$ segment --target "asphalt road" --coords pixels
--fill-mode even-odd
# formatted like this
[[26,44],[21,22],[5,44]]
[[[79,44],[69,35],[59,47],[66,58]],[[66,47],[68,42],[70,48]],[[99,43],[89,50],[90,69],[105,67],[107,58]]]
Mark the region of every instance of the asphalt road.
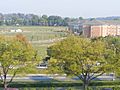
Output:
[[[14,77],[14,80],[21,80],[19,81],[23,80],[22,81],[35,80],[43,80],[41,81],[46,80],[51,80],[55,79],[60,80],[67,80],[67,77],[65,76],[51,75],[47,75],[43,74],[43,75],[34,74],[32,75],[22,76],[18,76]],[[11,76],[7,76],[7,80],[11,79]]]
[[[56,75],[58,74],[51,75],[47,74],[49,75],[45,74],[29,74],[31,75],[22,76],[18,76],[14,77],[15,82],[16,80],[20,81],[18,80],[23,81],[33,81],[31,80],[35,81],[39,80],[43,81],[47,80],[45,81],[50,80],[58,80],[64,81],[68,80],[66,81],[71,80],[69,81],[74,80],[78,80],[80,79],[76,77],[74,78],[70,78],[65,76],[67,75]],[[99,76],[99,77],[94,80],[114,80],[114,77],[112,76]],[[10,75],[8,76],[7,77],[8,80],[12,78],[11,77]]]

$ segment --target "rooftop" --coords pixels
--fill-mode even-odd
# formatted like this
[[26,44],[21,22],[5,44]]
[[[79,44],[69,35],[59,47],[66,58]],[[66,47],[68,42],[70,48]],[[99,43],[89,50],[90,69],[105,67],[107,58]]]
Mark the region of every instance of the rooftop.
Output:
[[69,22],[69,25],[77,25],[75,24],[84,25],[120,25],[120,20],[78,20],[80,21]]

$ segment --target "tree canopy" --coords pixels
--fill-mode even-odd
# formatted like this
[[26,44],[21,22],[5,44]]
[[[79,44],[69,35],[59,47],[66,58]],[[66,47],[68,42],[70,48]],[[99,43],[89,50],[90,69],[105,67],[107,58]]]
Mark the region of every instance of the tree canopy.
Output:
[[[109,48],[109,54],[110,52],[108,63],[110,64],[111,68],[111,70],[114,74],[119,75],[120,75],[120,37],[113,37],[110,36],[103,38],[102,42],[103,40],[106,44],[108,50]],[[108,57],[108,56],[107,55],[107,57]]]
[[80,20],[84,19],[82,17],[80,18],[74,18],[76,19],[67,17],[64,18],[60,16],[53,15],[49,16],[45,15],[40,16],[33,14],[26,14],[18,13],[4,14],[0,13],[0,25],[3,26],[1,25],[13,26],[17,25],[22,26],[68,26],[68,23],[71,21]]
[[[110,53],[109,49],[106,48],[106,43],[100,40],[97,40],[93,41],[89,39],[85,38],[82,38],[73,36],[71,37],[66,38],[68,39],[64,39],[64,40],[53,45],[48,48],[48,55],[55,59],[54,60],[50,65],[58,68],[59,66],[59,70],[61,70],[65,73],[69,75],[73,75],[78,77],[83,81],[84,89],[89,85],[90,81],[103,74],[109,70],[110,66],[108,62],[108,60],[111,54]],[[56,58],[56,62],[55,60]]]
[[[11,81],[12,83],[13,78],[15,77],[16,73],[21,72],[19,71],[24,70],[25,67],[28,67],[32,65],[35,65],[37,55],[35,51],[29,43],[24,36],[20,35],[15,35],[17,36],[0,36],[0,76],[2,81],[4,85],[4,88],[8,88],[6,87],[8,86]],[[11,76],[11,77],[10,81],[5,80],[7,79],[7,75],[10,74]]]

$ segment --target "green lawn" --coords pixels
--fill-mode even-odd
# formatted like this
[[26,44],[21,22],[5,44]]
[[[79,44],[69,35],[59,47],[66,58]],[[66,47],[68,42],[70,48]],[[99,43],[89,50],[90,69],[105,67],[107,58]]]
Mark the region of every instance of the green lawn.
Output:
[[[50,80],[46,81],[42,80],[44,81],[20,81],[16,82],[18,81],[14,81],[8,86],[11,87],[17,87],[15,88],[22,87],[77,87],[75,86],[80,87],[83,85],[81,81],[73,81],[75,82],[69,81],[64,81]],[[119,89],[117,90],[120,90],[120,81],[94,81],[92,82],[91,82],[89,86],[92,87],[119,87]],[[0,84],[0,87],[2,87],[2,84]]]
[[19,33],[15,32],[11,32],[11,30],[16,29],[20,29],[24,32],[21,32],[22,34],[26,36],[28,40],[32,43],[34,48],[38,51],[38,53],[41,57],[45,57],[47,53],[46,52],[47,47],[54,42],[51,41],[54,39],[63,38],[61,37],[66,37],[67,35],[66,30],[67,32],[67,27],[49,27],[45,26],[47,27],[39,26],[23,26],[19,27],[13,26],[1,26],[0,29],[0,34],[3,35],[15,35]]
[[15,29],[19,29],[23,30],[22,34],[24,35],[31,41],[46,40],[51,39],[58,38],[66,36],[66,33],[64,31],[68,28],[64,27],[47,27],[35,26],[21,27],[10,27],[12,26],[8,27],[9,26],[3,27],[4,26],[0,27],[0,31],[1,30],[7,31],[0,34],[10,35],[14,35],[17,33],[13,32],[10,32],[10,30]]

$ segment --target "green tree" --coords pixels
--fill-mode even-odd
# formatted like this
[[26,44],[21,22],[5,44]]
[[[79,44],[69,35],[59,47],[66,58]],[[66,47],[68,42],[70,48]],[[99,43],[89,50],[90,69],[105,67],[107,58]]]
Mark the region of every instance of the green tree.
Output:
[[1,27],[4,23],[4,21],[2,20],[0,20],[0,25]]
[[[51,68],[52,66],[56,69],[57,67],[57,71],[60,70],[63,72],[64,72],[69,75],[74,75],[78,77],[78,78],[82,80],[84,89],[85,90],[88,86],[90,82],[90,81],[103,74],[104,74],[109,67],[106,60],[105,55],[107,55],[106,48],[106,46],[104,42],[98,40],[94,41],[92,41],[89,39],[77,37],[71,36],[73,37],[70,37],[49,47],[48,50],[48,55],[54,58],[55,58],[54,61],[49,61],[53,63],[51,63]],[[56,58],[58,60],[55,60]],[[59,70],[58,68],[59,66]]]
[[[116,75],[120,75],[120,37],[111,37],[111,36],[106,37],[103,39],[106,44],[107,48],[109,49],[110,52],[109,52],[111,54],[111,56],[109,56],[109,57],[111,60],[108,60],[110,65],[111,65],[111,72],[113,72],[114,74],[116,74]],[[108,57],[108,56],[107,57]]]
[[[20,35],[17,35],[13,37],[11,36],[0,36],[0,76],[5,89],[6,90],[7,86],[10,84],[17,73],[25,69],[25,67],[28,67],[34,65],[34,64],[36,61],[37,54],[35,52],[32,47],[27,41],[24,36]],[[7,77],[8,73],[9,74],[11,75],[11,78],[8,82]]]
[[48,26],[48,16],[46,15],[42,15],[43,25],[44,26]]
[[62,17],[58,16],[49,16],[48,19],[48,25],[51,26],[62,26],[64,22],[63,21]]
[[63,21],[64,21],[64,25],[63,23],[64,26],[68,26],[68,25],[71,20],[69,17],[65,17]]
[[79,20],[84,20],[84,18],[83,17],[79,17]]
[[39,25],[39,17],[36,15],[32,15],[32,20],[31,18],[32,24],[33,25]]

